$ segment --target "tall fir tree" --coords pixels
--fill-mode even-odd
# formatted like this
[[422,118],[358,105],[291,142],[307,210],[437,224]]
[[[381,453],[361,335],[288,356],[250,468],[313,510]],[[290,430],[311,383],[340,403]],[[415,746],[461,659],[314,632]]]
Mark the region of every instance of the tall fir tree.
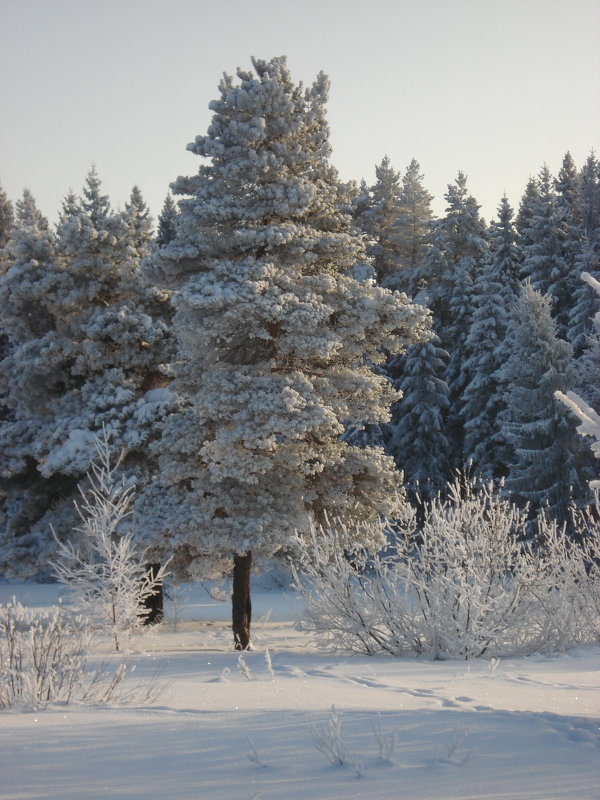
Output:
[[576,460],[573,454],[575,435],[574,426],[566,411],[554,397],[555,390],[565,391],[573,386],[574,377],[571,345],[557,336],[556,325],[552,317],[550,298],[526,283],[516,305],[507,336],[510,352],[508,359],[499,369],[499,378],[505,386],[506,411],[500,417],[500,434],[512,451],[505,487],[522,507],[530,503],[533,512],[546,507],[552,515],[560,520],[566,520],[573,489],[576,495],[582,484],[576,472]]
[[[460,171],[456,181],[449,185],[445,197],[447,204],[444,216],[432,223],[431,246],[423,263],[414,276],[413,293],[423,291],[429,299],[434,316],[438,320],[443,344],[443,336],[456,322],[452,307],[452,296],[461,294],[461,287],[470,285],[479,266],[487,257],[486,229],[479,213],[480,207],[467,189],[467,177]],[[457,299],[454,304],[460,305],[461,301]]]
[[578,239],[579,248],[575,255],[574,274],[576,282],[569,319],[569,339],[573,345],[576,358],[580,357],[589,346],[589,338],[592,334],[592,321],[600,308],[600,302],[598,296],[587,283],[580,279],[581,273],[586,272],[596,279],[600,279],[600,165],[594,153],[591,153],[581,170],[578,183],[579,231]]
[[526,238],[521,244],[524,254],[522,270],[523,278],[530,281],[533,287],[543,294],[548,293],[552,299],[552,312],[557,322],[559,336],[567,337],[569,311],[571,302],[569,265],[565,255],[565,232],[562,213],[554,186],[554,181],[548,167],[544,165],[538,177],[538,200],[531,205],[531,214],[528,225],[524,232]]
[[60,282],[55,238],[29,190],[25,190],[16,205],[16,215],[9,239],[3,251],[3,269],[0,279],[0,304],[1,324],[7,342],[0,365],[0,377],[4,408],[3,420],[0,425],[0,450],[3,454],[1,471],[2,529],[0,536],[0,571],[7,575],[30,576],[38,571],[40,563],[48,553],[50,534],[48,526],[35,524],[50,509],[64,509],[63,498],[75,488],[69,479],[44,480],[38,469],[41,456],[41,444],[47,434],[45,424],[52,407],[53,399],[66,387],[67,369],[63,354],[68,344],[59,332],[52,302]]
[[102,184],[97,172],[96,166],[93,164],[87,175],[83,189],[83,195],[80,201],[81,209],[89,218],[91,223],[96,230],[101,230],[104,224],[108,218],[111,210],[109,196],[101,193]]
[[212,558],[233,560],[233,627],[235,648],[244,650],[250,643],[250,567],[253,554],[269,555],[290,543],[294,534],[306,532],[311,517],[322,522],[325,512],[371,521],[396,512],[401,504],[394,461],[376,448],[355,448],[340,438],[347,425],[386,420],[396,392],[369,367],[382,359],[382,348],[395,351],[427,336],[428,314],[401,296],[352,277],[353,266],[366,255],[350,215],[351,195],[329,162],[330,149],[325,109],[329,82],[322,73],[310,89],[293,83],[284,57],[267,62],[253,59],[253,69],[222,78],[219,98],[209,105],[214,114],[206,136],[198,136],[188,149],[207,160],[195,176],[177,179],[172,190],[182,196],[177,236],[157,253],[158,268],[176,291],[174,325],[180,345],[174,389],[189,401],[184,411],[168,420],[160,447],[162,454],[157,486],[144,499],[153,512],[152,530],[156,547],[175,552],[173,567],[193,578],[203,575]]
[[[536,177],[530,177],[527,183],[521,199],[515,222],[515,226],[518,234],[518,245],[523,250],[534,242],[529,236],[529,232],[533,225],[533,218],[540,201],[540,193]],[[520,277],[529,277],[523,275]]]
[[[151,302],[142,281],[141,260],[150,253],[151,225],[147,208],[139,189],[135,188],[124,212],[112,212],[94,167],[86,177],[82,198],[65,215],[57,230],[62,282],[55,299],[55,312],[60,321],[60,327],[71,342],[69,387],[55,403],[54,430],[43,471],[86,472],[95,452],[94,437],[104,427],[116,450],[136,451],[145,446],[162,414],[161,405],[168,398],[151,393],[166,386],[169,378],[161,372],[160,364],[168,360],[168,333],[165,324],[151,315]],[[81,432],[78,446],[73,447],[72,427]],[[148,406],[144,400],[149,391],[151,399]]]
[[0,185],[0,249],[4,248],[8,241],[14,221],[14,212],[13,205]]
[[464,366],[467,357],[466,342],[472,320],[473,300],[473,286],[478,274],[488,257],[488,248],[486,227],[479,213],[480,207],[468,190],[466,176],[461,171],[455,182],[449,185],[445,197],[448,203],[445,216],[435,221],[432,228],[432,245],[415,277],[415,290],[422,293],[433,313],[434,321],[442,346],[450,355],[444,379],[448,385],[450,403],[446,430],[450,443],[454,466],[460,468],[464,465],[464,440],[463,418],[461,413],[462,397],[467,379]]
[[[0,186],[0,276],[4,271],[6,262],[8,255],[6,248],[14,222],[14,211],[13,206],[7,195]],[[8,337],[2,326],[1,315],[0,316],[0,361],[7,357],[10,347]],[[0,390],[0,420],[4,419],[8,410],[2,399],[2,393]]]
[[390,159],[386,156],[379,165],[375,166],[376,181],[368,193],[368,206],[363,208],[359,202],[355,208],[356,218],[361,228],[367,236],[367,253],[371,258],[378,282],[385,285],[389,278],[397,272],[399,265],[399,254],[396,239],[396,222],[399,212],[400,175],[391,165]]
[[465,437],[464,445],[465,459],[472,462],[475,471],[488,477],[499,477],[505,473],[506,457],[502,441],[498,436],[498,420],[504,407],[503,387],[496,376],[498,365],[505,357],[505,338],[509,317],[519,292],[520,252],[516,245],[516,234],[513,223],[513,211],[504,195],[499,208],[498,221],[491,224],[489,233],[490,259],[478,273],[473,292],[474,304],[473,317],[466,343],[467,357],[464,366],[466,383],[462,398],[462,414],[464,419]]
[[176,237],[177,229],[178,210],[171,194],[167,194],[161,212],[158,218],[158,227],[156,239],[156,243],[160,247],[167,245]]
[[576,256],[580,249],[581,223],[580,182],[581,176],[571,155],[568,151],[564,157],[560,170],[555,181],[555,187],[563,231],[563,252],[571,277],[573,273]]
[[385,285],[391,288],[409,292],[413,278],[423,261],[429,248],[433,215],[431,208],[432,195],[425,189],[419,163],[412,158],[402,178],[398,201],[398,212],[394,223],[393,240],[396,247],[398,267],[395,273],[388,278]]
[[372,201],[370,188],[365,180],[361,179],[357,189],[352,199],[351,208],[352,215],[358,229],[364,233],[366,229],[366,224],[364,218],[364,214],[369,210]]
[[129,201],[125,205],[124,220],[129,229],[129,240],[131,244],[135,249],[137,258],[141,259],[150,255],[150,244],[152,236],[153,221],[148,207],[138,186],[136,184],[132,189]]
[[[66,197],[56,236],[50,234],[28,199],[18,209],[19,222],[12,261],[4,277],[13,313],[6,327],[14,349],[4,368],[11,379],[7,396],[12,416],[1,432],[9,464],[26,464],[33,489],[20,485],[22,499],[35,490],[37,497],[25,519],[8,509],[8,526],[14,541],[17,536],[38,537],[38,566],[55,544],[48,530],[52,521],[56,530],[69,531],[76,484],[82,479],[95,455],[95,436],[105,429],[116,452],[125,449],[124,469],[132,479],[143,483],[151,467],[144,451],[173,400],[165,387],[170,379],[159,368],[167,353],[168,331],[165,325],[152,319],[140,277],[140,232],[132,222],[132,212],[112,213],[95,170],[88,174],[82,198]],[[25,501],[16,499],[10,508],[19,509]],[[36,564],[22,563],[23,569],[36,569]]]
[[430,341],[413,345],[407,349],[406,355],[394,358],[401,363],[394,366],[399,376],[394,385],[402,394],[402,398],[393,406],[391,422],[386,427],[386,448],[404,474],[406,484],[413,495],[419,494],[422,499],[430,499],[443,488],[450,476],[450,445],[445,431],[448,406],[448,387],[444,379],[448,355],[440,346],[438,337],[434,336]]

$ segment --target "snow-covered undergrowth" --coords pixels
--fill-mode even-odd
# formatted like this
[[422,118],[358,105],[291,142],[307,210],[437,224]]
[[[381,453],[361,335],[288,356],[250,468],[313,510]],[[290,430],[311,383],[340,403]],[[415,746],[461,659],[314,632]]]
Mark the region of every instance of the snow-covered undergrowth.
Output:
[[[325,655],[313,648],[305,633],[296,629],[297,601],[289,591],[254,592],[254,651],[243,654],[244,666],[232,648],[229,603],[217,603],[196,584],[178,593],[176,610],[169,600],[166,623],[133,639],[129,658],[136,673],[124,679],[124,687],[150,680],[160,664],[169,687],[148,705],[51,703],[42,711],[4,710],[0,720],[0,769],[3,797],[51,800],[90,800],[159,797],[169,800],[353,800],[357,798],[428,800],[491,800],[498,797],[540,800],[593,800],[597,799],[600,713],[599,646],[585,645],[560,656],[441,662],[425,657],[394,659],[387,656]],[[56,606],[61,589],[58,585],[0,584],[0,602],[7,603],[13,595],[37,614]],[[333,766],[317,748],[311,731],[326,730],[357,761],[360,778],[350,760]],[[121,661],[108,634],[94,641],[93,655],[113,667]],[[332,704],[338,721],[332,729]]]
[[560,526],[542,517],[539,521],[536,542],[527,542],[528,528],[526,515],[484,482],[458,480],[450,486],[447,500],[436,499],[428,506],[423,525],[395,538],[387,555],[353,554],[350,559],[342,546],[347,537],[343,524],[332,522],[327,529],[314,530],[311,539],[299,542],[303,575],[295,579],[307,605],[303,625],[324,648],[340,652],[368,654],[387,653],[395,656],[429,654],[439,659],[562,653],[580,643],[599,641],[600,541],[597,525],[581,526],[582,541],[575,545]]
[[159,695],[160,685],[154,677],[136,686],[124,685],[129,667],[125,660],[115,664],[98,663],[94,656],[93,637],[86,619],[60,606],[36,613],[13,598],[5,604],[0,602],[0,709],[17,707],[32,710],[42,709],[53,703],[124,703],[142,705]]

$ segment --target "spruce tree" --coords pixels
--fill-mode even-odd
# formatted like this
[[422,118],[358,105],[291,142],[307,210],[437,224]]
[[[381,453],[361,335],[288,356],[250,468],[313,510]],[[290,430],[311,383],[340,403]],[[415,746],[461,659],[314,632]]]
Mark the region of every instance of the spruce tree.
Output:
[[129,229],[129,240],[136,251],[136,255],[140,260],[150,254],[150,243],[152,235],[152,226],[153,224],[149,209],[145,202],[141,191],[136,184],[131,191],[130,200],[125,205],[125,212],[124,216],[125,222]]
[[543,294],[548,293],[552,296],[552,312],[557,321],[559,335],[565,338],[568,328],[569,311],[572,300],[569,289],[570,283],[569,266],[564,250],[565,234],[562,214],[554,187],[554,182],[548,168],[545,164],[538,177],[538,200],[531,205],[531,214],[525,233],[526,238],[522,244],[524,256],[522,270],[523,277],[531,282],[532,286]]
[[111,211],[109,197],[101,193],[101,182],[94,164],[87,174],[83,190],[83,196],[80,203],[82,211],[88,216],[92,224],[96,230],[102,230],[102,227],[108,218]]
[[14,220],[14,212],[12,204],[5,193],[0,186],[0,249],[5,247],[8,241]]
[[365,257],[362,240],[355,232],[350,211],[352,197],[329,162],[330,149],[325,111],[328,81],[322,73],[310,89],[293,83],[283,57],[267,62],[253,59],[253,71],[237,71],[237,80],[225,74],[219,88],[220,97],[209,105],[214,114],[206,136],[198,136],[188,149],[207,160],[195,176],[178,179],[173,185],[181,210],[176,237],[156,254],[157,269],[175,290],[173,326],[180,342],[174,388],[189,404],[167,421],[160,449],[162,454],[156,486],[145,495],[156,546],[174,553],[173,567],[192,578],[204,575],[211,560],[233,560],[233,623],[235,648],[244,649],[250,645],[250,567],[253,554],[270,555],[307,530],[311,518],[323,522],[325,512],[370,522],[399,511],[398,476],[392,459],[376,448],[355,448],[340,437],[347,425],[386,421],[396,392],[369,367],[383,360],[382,348],[395,352],[427,335],[427,312],[400,296],[353,277],[352,268]]
[[530,177],[527,183],[525,190],[521,199],[515,225],[518,235],[518,245],[523,251],[527,246],[532,245],[533,241],[529,236],[529,232],[532,227],[534,214],[540,201],[540,193],[536,177]]
[[[85,475],[95,455],[95,436],[105,428],[115,450],[138,451],[151,439],[163,413],[168,396],[154,391],[166,387],[168,379],[161,371],[160,364],[168,359],[168,333],[165,324],[151,315],[151,299],[145,291],[140,267],[142,258],[150,253],[150,222],[147,208],[139,191],[136,187],[124,212],[111,212],[107,196],[103,195],[96,171],[93,167],[86,177],[82,198],[65,213],[57,231],[61,281],[54,303],[61,330],[71,343],[69,356],[70,374],[67,389],[54,404],[53,432],[42,471],[48,475],[54,470]],[[73,428],[79,431],[79,445],[73,446]]]
[[489,233],[490,259],[480,271],[474,285],[473,298],[474,304],[473,317],[466,343],[467,358],[464,364],[466,383],[462,398],[462,412],[465,430],[465,460],[472,462],[476,471],[489,477],[504,475],[506,458],[502,442],[498,435],[498,419],[504,407],[503,388],[498,379],[497,372],[498,364],[505,359],[505,336],[510,315],[520,289],[518,277],[520,265],[520,254],[515,242],[516,234],[512,220],[513,211],[504,195],[499,208],[498,221],[491,224]]
[[372,258],[372,262],[378,282],[384,285],[397,272],[399,265],[399,255],[396,240],[396,222],[399,212],[400,175],[391,165],[390,160],[386,155],[380,165],[375,166],[376,181],[368,193],[368,207],[362,209],[357,217],[361,228],[368,237],[367,253]]
[[175,238],[178,213],[177,207],[171,194],[167,194],[161,212],[158,218],[158,226],[156,242],[159,247],[165,246]]
[[580,184],[581,178],[571,154],[567,152],[563,159],[561,168],[554,183],[557,196],[557,203],[559,207],[564,237],[564,254],[570,269],[574,266],[575,257],[579,249],[578,245],[581,233],[581,223]]
[[432,215],[431,204],[432,196],[424,187],[422,182],[424,177],[421,173],[419,163],[413,158],[403,175],[398,199],[398,212],[394,224],[394,241],[397,251],[398,271],[386,281],[387,287],[409,292],[414,276],[425,258],[430,244]]
[[[0,186],[0,276],[4,272],[6,261],[8,258],[8,254],[5,249],[8,242],[14,221],[14,213],[13,206],[6,194]],[[0,362],[7,356],[10,349],[8,337],[2,326],[2,316],[0,313]],[[0,389],[0,420],[4,419],[9,410],[3,400],[3,396]]]
[[444,218],[435,221],[432,227],[432,245],[415,277],[415,290],[421,291],[432,311],[435,326],[440,338],[442,348],[450,354],[445,374],[445,380],[448,385],[450,406],[447,421],[446,432],[449,438],[455,467],[462,468],[464,460],[463,443],[464,434],[461,410],[463,392],[468,379],[464,366],[467,356],[466,342],[472,319],[474,282],[488,257],[487,232],[479,213],[480,206],[468,191],[466,177],[461,171],[455,182],[449,185],[445,196],[448,204]]
[[7,337],[0,366],[0,389],[5,410],[0,428],[0,450],[2,454],[1,486],[3,523],[0,538],[0,571],[8,575],[29,576],[35,574],[48,552],[51,538],[48,525],[37,525],[39,519],[50,509],[59,514],[66,509],[62,499],[75,488],[69,479],[43,479],[38,468],[42,455],[42,444],[48,436],[46,425],[55,397],[64,391],[69,376],[64,354],[69,344],[59,331],[52,301],[60,281],[55,238],[29,190],[25,190],[22,197],[16,204],[16,215],[9,239],[3,251],[3,271],[0,277],[0,325]]
[[586,272],[596,279],[600,279],[600,163],[592,152],[581,169],[578,184],[579,233],[578,238],[579,248],[575,255],[575,262],[573,272],[576,279],[576,284],[573,296],[573,302],[569,317],[569,339],[573,345],[576,358],[580,357],[587,348],[589,343],[588,339],[592,333],[592,321],[600,307],[598,296],[587,283],[580,279],[581,273]]
[[452,303],[458,308],[462,303],[460,297],[464,288],[471,285],[476,272],[487,256],[486,228],[479,214],[480,208],[475,199],[468,191],[466,176],[460,171],[456,181],[449,185],[445,198],[448,204],[444,216],[432,224],[431,247],[415,277],[413,288],[415,292],[423,290],[430,299],[430,306],[440,326],[442,345],[445,335],[458,323]]
[[410,346],[404,357],[395,357],[401,363],[395,366],[400,376],[394,385],[402,394],[402,398],[393,407],[391,423],[386,428],[388,434],[386,445],[387,452],[394,458],[399,469],[403,471],[406,483],[412,493],[417,494],[423,499],[430,499],[443,488],[450,476],[450,445],[445,431],[448,406],[448,388],[444,378],[448,355],[440,346],[438,337],[434,336],[430,341]]
[[504,383],[506,410],[500,418],[500,435],[513,451],[505,486],[520,505],[530,504],[533,511],[546,507],[553,516],[565,520],[573,489],[577,493],[582,485],[576,473],[573,453],[574,427],[565,410],[553,395],[556,390],[565,391],[573,385],[572,347],[557,336],[555,323],[551,315],[550,298],[526,284],[516,305],[507,337],[510,348],[508,360],[499,368],[499,379]]
[[[8,245],[13,254],[2,284],[11,313],[5,326],[13,349],[3,368],[10,377],[7,399],[11,417],[1,432],[12,473],[6,476],[15,492],[21,493],[7,512],[8,528],[17,535],[44,538],[52,521],[56,530],[69,530],[77,482],[83,478],[95,454],[95,438],[104,428],[117,454],[124,448],[127,454],[123,466],[130,479],[143,483],[151,469],[145,450],[172,401],[165,387],[169,380],[159,366],[167,357],[168,330],[165,325],[152,319],[140,277],[140,234],[131,211],[112,213],[94,169],[88,175],[82,199],[69,194],[64,202],[56,236],[50,233],[45,222],[27,195],[17,208],[18,224],[13,243]],[[40,538],[37,555],[38,561],[47,558],[48,548]],[[27,468],[26,480],[16,481],[16,472],[23,464]],[[31,502],[31,491],[36,492],[36,502]],[[26,517],[18,509],[28,507]]]

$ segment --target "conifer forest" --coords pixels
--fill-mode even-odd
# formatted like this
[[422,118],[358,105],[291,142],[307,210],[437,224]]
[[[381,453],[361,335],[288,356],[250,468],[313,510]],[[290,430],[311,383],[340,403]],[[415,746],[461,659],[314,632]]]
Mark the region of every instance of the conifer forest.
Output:
[[[599,472],[590,441],[577,432],[582,420],[555,393],[562,392],[600,411],[600,343],[594,323],[600,301],[589,278],[600,280],[600,164],[594,152],[580,165],[567,152],[557,174],[536,163],[520,198],[499,197],[496,217],[484,221],[465,174],[449,175],[443,215],[434,217],[426,184],[427,164],[380,162],[374,183],[340,181],[331,153],[326,112],[329,84],[323,73],[307,88],[293,81],[284,58],[276,58],[223,78],[212,104],[211,126],[187,147],[200,158],[195,175],[175,177],[155,223],[137,185],[124,208],[114,208],[93,165],[79,193],[66,193],[55,224],[48,223],[28,189],[12,200],[0,192],[1,475],[0,575],[49,578],[48,565],[77,529],[79,492],[86,489],[99,438],[105,437],[121,483],[130,490],[131,508],[120,524],[154,564],[168,561],[172,574],[191,581],[251,568],[251,555],[263,560],[292,551],[295,538],[344,519],[351,546],[378,548],[377,521],[397,521],[447,497],[459,474],[486,482],[523,514],[531,537],[540,514],[578,537],[573,515],[594,505],[591,483]],[[246,647],[243,622],[235,646]]]

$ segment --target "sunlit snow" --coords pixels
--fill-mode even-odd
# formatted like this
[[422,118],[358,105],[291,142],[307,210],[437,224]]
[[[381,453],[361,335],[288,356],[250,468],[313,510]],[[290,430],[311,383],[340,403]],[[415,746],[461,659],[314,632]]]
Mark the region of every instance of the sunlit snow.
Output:
[[[175,590],[167,608],[168,622],[136,640],[130,660],[137,667],[130,681],[148,680],[159,668],[164,692],[151,705],[139,707],[54,705],[43,711],[4,711],[0,727],[0,769],[3,799],[85,800],[159,797],[170,800],[348,800],[352,798],[430,800],[487,800],[491,798],[541,800],[597,800],[600,781],[600,712],[599,647],[582,647],[558,658],[538,656],[520,659],[435,662],[431,660],[324,656],[293,625],[299,609],[291,592],[254,592],[254,651],[240,655],[232,651],[228,603],[216,603],[198,585]],[[332,704],[339,719],[343,744],[358,766],[360,778],[348,764],[333,766],[316,747],[313,734],[330,721]],[[0,584],[0,603],[14,596],[33,607],[55,604],[60,591],[58,585]],[[389,742],[398,731],[389,760],[381,759],[376,730]],[[106,640],[97,656],[110,663],[116,659]]]

